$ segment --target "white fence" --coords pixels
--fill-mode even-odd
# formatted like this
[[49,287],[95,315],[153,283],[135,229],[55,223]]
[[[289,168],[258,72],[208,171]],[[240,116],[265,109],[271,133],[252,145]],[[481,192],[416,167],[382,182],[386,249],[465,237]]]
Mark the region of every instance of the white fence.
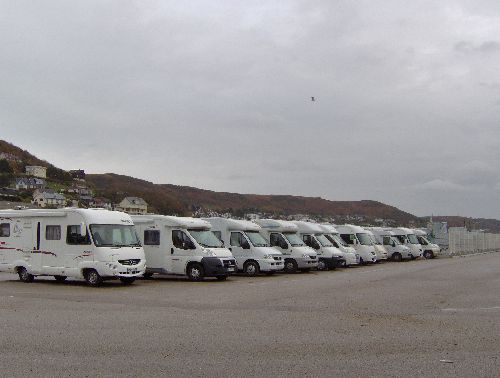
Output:
[[494,234],[475,231],[468,231],[464,229],[457,229],[449,228],[449,242],[448,251],[451,256],[456,255],[464,255],[485,252],[500,252],[500,234]]

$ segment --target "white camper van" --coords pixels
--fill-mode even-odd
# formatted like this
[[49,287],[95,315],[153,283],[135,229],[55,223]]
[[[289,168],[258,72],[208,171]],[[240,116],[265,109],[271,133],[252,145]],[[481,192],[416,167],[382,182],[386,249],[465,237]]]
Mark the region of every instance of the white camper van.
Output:
[[345,266],[348,267],[352,265],[358,265],[360,262],[360,257],[354,248],[349,246],[340,236],[337,229],[333,225],[327,224],[321,224],[324,234],[332,243],[335,247],[339,249],[343,252],[345,260]]
[[371,229],[367,228],[365,228],[366,231],[369,235],[372,240],[375,250],[377,261],[386,261],[388,258],[388,252],[384,245],[377,239]]
[[401,243],[409,247],[412,255],[412,260],[422,256],[423,250],[422,252],[422,247],[419,242],[415,234],[411,229],[407,228],[399,227],[401,228],[393,228],[389,230],[393,231],[395,237],[398,238]]
[[231,253],[213,233],[209,222],[195,218],[158,215],[133,215],[132,218],[144,247],[147,266],[145,277],[150,277],[156,273],[164,274],[185,275],[192,281],[199,281],[206,277],[215,277],[219,280],[225,280],[227,276],[235,272],[236,267],[234,258]]
[[343,252],[334,246],[333,244],[324,234],[323,228],[318,224],[302,221],[293,221],[293,223],[297,225],[299,234],[306,245],[314,249],[318,256],[318,270],[331,270],[344,265],[346,260]]
[[261,227],[261,235],[269,242],[271,246],[275,248],[283,254],[284,262],[284,268],[285,272],[296,272],[297,270],[306,271],[317,268],[318,260],[316,252],[305,244],[297,233],[298,228],[294,223],[287,221],[268,219],[258,219],[253,221]]
[[284,268],[283,257],[281,253],[272,247],[268,243],[259,232],[262,228],[252,221],[230,219],[218,217],[203,218],[210,223],[212,227],[212,231],[222,240],[232,253],[236,261],[238,270],[243,272],[249,276],[253,276],[263,272],[267,274],[272,274]]
[[67,277],[84,278],[90,286],[99,286],[103,280],[117,278],[126,284],[132,283],[137,276],[142,276],[145,270],[145,258],[144,251],[137,236],[132,220],[129,215],[121,212],[96,209],[65,208],[50,210],[35,209],[29,210],[0,210],[0,271],[16,272],[22,282],[30,282],[37,276],[53,276],[58,281],[64,281]]
[[441,248],[436,244],[430,242],[427,238],[427,233],[422,230],[416,229],[414,230],[413,230],[423,250],[423,257],[427,259],[431,259],[434,258],[440,254],[441,250]]
[[383,244],[386,248],[388,252],[389,258],[394,261],[401,261],[404,259],[411,259],[412,256],[410,248],[402,244],[401,243],[398,238],[395,237],[392,231],[381,228],[371,228],[371,230],[374,234],[378,241]]
[[348,245],[352,245],[356,250],[360,256],[360,264],[367,263],[374,263],[377,261],[376,256],[375,249],[372,241],[369,235],[363,228],[359,226],[346,224],[347,225],[340,225],[336,227],[339,232],[341,237]]

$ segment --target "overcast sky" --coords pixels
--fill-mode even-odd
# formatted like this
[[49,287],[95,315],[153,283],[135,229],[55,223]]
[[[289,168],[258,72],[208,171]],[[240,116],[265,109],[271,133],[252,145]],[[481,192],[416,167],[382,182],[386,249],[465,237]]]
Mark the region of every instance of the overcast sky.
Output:
[[432,214],[500,217],[500,4],[499,0],[359,1],[346,0],[220,1],[42,1],[0,0],[0,137],[64,169],[84,168],[88,173],[116,172],[158,183],[169,183],[230,192],[319,196],[333,200],[375,199],[418,215]]

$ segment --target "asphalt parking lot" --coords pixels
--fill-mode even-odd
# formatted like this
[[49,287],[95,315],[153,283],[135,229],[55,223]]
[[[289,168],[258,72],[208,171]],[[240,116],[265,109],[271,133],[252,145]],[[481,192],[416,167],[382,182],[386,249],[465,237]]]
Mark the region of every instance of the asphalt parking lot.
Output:
[[32,284],[21,283],[11,274],[0,273],[0,375],[5,376],[220,376],[286,376],[399,377],[403,376],[466,377],[500,377],[500,253],[465,257],[382,264],[334,271],[255,277],[232,277],[226,282],[210,281],[194,283],[178,278],[142,280],[128,287],[112,281],[99,288],[91,288],[78,281],[59,283],[52,279],[38,279]]

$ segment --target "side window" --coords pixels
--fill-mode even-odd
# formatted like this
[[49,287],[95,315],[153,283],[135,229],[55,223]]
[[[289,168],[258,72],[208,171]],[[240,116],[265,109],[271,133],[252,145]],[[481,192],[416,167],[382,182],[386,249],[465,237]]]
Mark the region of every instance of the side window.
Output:
[[144,233],[144,245],[160,245],[160,231],[158,230],[145,230]]
[[342,234],[340,235],[341,237],[346,243],[351,245],[354,244],[352,239],[350,238],[350,234]]
[[178,230],[173,230],[172,233],[172,241],[175,248],[183,249],[187,250],[188,249],[195,249],[195,247],[193,243],[190,238],[189,238],[185,232]]
[[234,246],[241,247],[242,241],[242,234],[239,232],[231,232],[230,243],[231,246]]
[[61,226],[59,225],[48,225],[46,226],[45,239],[48,240],[60,240],[61,238]]
[[1,223],[0,226],[0,237],[9,237],[10,235],[10,224],[8,223]]
[[312,236],[310,235],[303,235],[303,237],[302,238],[305,244],[310,247],[313,247]]
[[[86,245],[90,244],[90,239],[88,231],[85,237],[81,235],[81,225],[68,225],[67,228],[66,243],[72,245]],[[100,236],[97,231],[93,235],[97,246],[101,244]]]
[[383,239],[383,244],[386,245],[391,245],[391,237],[389,236],[384,236]]
[[287,248],[289,246],[281,234],[275,233],[271,233],[270,236],[270,245],[272,246],[276,246],[282,248],[283,250],[285,245],[288,246],[284,248]]

